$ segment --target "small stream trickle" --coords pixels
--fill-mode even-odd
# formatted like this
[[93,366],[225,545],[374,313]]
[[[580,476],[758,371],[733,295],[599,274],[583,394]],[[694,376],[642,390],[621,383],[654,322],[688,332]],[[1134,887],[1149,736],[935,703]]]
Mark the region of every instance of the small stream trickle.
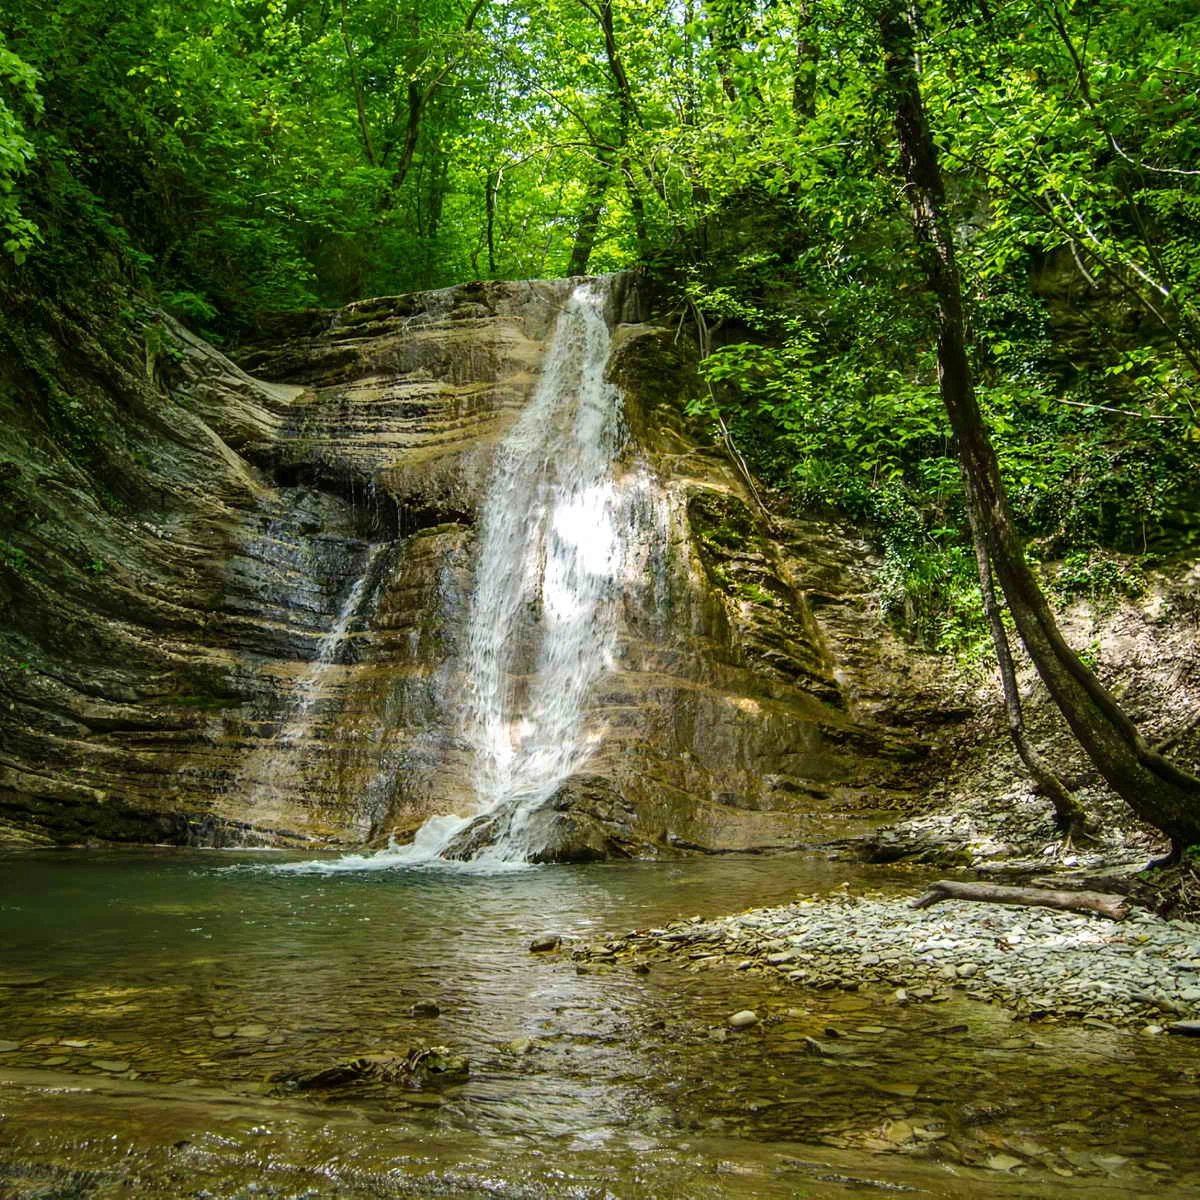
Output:
[[356,576],[344,594],[332,624],[320,637],[313,655],[291,689],[291,699],[275,738],[249,757],[244,770],[247,804],[264,823],[270,824],[270,815],[280,798],[304,787],[308,759],[305,754],[315,725],[320,721],[319,709],[336,688],[346,670],[346,658],[353,628],[373,607],[379,591],[385,581],[394,543],[378,542],[359,549],[355,556],[361,561]]
[[380,559],[389,547],[389,543],[376,543],[367,549],[361,572],[347,593],[332,627],[321,638],[312,661],[297,684],[294,706],[280,735],[280,742],[285,745],[302,739],[309,725],[314,704],[322,694],[331,671],[338,665],[352,623],[365,608],[380,584],[381,572],[377,569]]

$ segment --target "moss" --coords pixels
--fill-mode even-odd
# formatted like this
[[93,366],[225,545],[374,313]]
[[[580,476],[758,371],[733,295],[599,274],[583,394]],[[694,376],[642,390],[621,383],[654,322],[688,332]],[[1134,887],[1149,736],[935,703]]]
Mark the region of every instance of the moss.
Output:
[[738,581],[733,586],[735,591],[740,597],[753,603],[774,607],[778,606],[778,599],[759,584],[752,582]]
[[713,550],[724,557],[742,553],[761,551],[762,539],[757,533],[753,516],[748,506],[737,497],[712,493],[703,493],[691,498],[688,509],[689,520],[693,530],[705,548]]

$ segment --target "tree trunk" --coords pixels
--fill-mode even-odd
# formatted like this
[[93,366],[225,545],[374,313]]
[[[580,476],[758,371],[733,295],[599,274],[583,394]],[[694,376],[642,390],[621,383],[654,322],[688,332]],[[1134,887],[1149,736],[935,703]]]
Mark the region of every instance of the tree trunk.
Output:
[[969,514],[976,554],[984,612],[989,625],[1001,680],[1010,735],[1019,756],[1041,792],[1049,798],[1054,809],[1058,827],[1071,838],[1087,837],[1087,815],[1080,801],[1065,785],[1030,743],[1025,728],[1022,704],[1008,637],[995,591],[986,539],[972,509]]
[[588,186],[588,192],[577,222],[570,260],[566,272],[568,276],[578,276],[586,274],[601,219],[612,170],[611,164],[603,163],[603,168],[594,174]]
[[354,50],[346,27],[347,17],[345,0],[341,0],[340,6],[341,18],[341,32],[355,100],[357,119],[365,156],[369,165],[373,167],[377,165],[377,158],[367,118],[364,93],[360,75],[358,71]]
[[497,273],[495,250],[496,201],[500,185],[500,171],[492,170],[486,174],[484,191],[486,223],[486,242],[489,278],[495,278]]
[[938,351],[940,392],[956,436],[968,505],[986,541],[987,554],[1025,647],[1046,686],[1085,751],[1110,786],[1142,818],[1168,835],[1177,849],[1200,842],[1200,779],[1168,762],[1150,748],[1110,694],[1065,643],[1027,561],[1011,517],[997,462],[977,401],[967,355],[961,293],[950,224],[945,212],[943,184],[935,146],[925,118],[914,54],[914,32],[900,2],[884,0],[877,11],[906,191],[923,270],[937,301],[939,313]]
[[819,56],[819,48],[812,34],[812,15],[809,0],[804,0],[797,8],[796,18],[797,24],[795,59],[793,70],[792,93],[792,112],[797,121],[810,120],[815,114],[817,61]]

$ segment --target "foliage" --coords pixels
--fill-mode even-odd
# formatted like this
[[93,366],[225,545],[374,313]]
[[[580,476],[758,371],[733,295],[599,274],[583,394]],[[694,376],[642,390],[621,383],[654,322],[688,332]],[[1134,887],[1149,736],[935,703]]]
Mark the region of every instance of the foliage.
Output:
[[[971,640],[973,569],[951,439],[937,397],[931,302],[908,246],[871,4],[864,0],[733,0],[665,5],[647,0],[244,0],[63,0],[55,6],[0,0],[0,229],[6,250],[40,289],[106,269],[156,293],[162,308],[209,334],[238,337],[272,312],[489,276],[526,277],[644,265],[712,336],[695,413],[722,421],[751,465],[798,505],[834,507],[877,523],[885,549],[883,605],[931,643]],[[948,172],[980,391],[1018,518],[1038,555],[1101,563],[1097,551],[1170,552],[1197,539],[1195,382],[1200,372],[1200,100],[1193,79],[1200,18],[1171,0],[1005,0],[1005,4],[923,3],[922,87]],[[160,353],[152,320],[144,329],[148,368]],[[1097,565],[1087,588],[1124,587]],[[63,429],[78,431],[68,397],[60,402]]]
[[42,111],[42,102],[37,90],[37,72],[7,48],[2,34],[0,34],[0,234],[4,253],[20,264],[40,238],[37,226],[21,212],[17,183],[28,171],[35,150],[21,113],[36,115]]

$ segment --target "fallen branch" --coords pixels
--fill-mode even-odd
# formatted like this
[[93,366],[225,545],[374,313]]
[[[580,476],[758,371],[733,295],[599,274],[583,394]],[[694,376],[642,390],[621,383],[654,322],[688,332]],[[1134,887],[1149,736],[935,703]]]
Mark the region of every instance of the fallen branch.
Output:
[[1072,892],[1038,888],[1027,888],[943,880],[933,883],[925,894],[909,903],[912,909],[923,909],[949,899],[986,902],[1009,905],[1046,907],[1053,909],[1088,913],[1093,912],[1114,920],[1123,920],[1129,914],[1129,905],[1125,898],[1116,894],[1085,891]]

